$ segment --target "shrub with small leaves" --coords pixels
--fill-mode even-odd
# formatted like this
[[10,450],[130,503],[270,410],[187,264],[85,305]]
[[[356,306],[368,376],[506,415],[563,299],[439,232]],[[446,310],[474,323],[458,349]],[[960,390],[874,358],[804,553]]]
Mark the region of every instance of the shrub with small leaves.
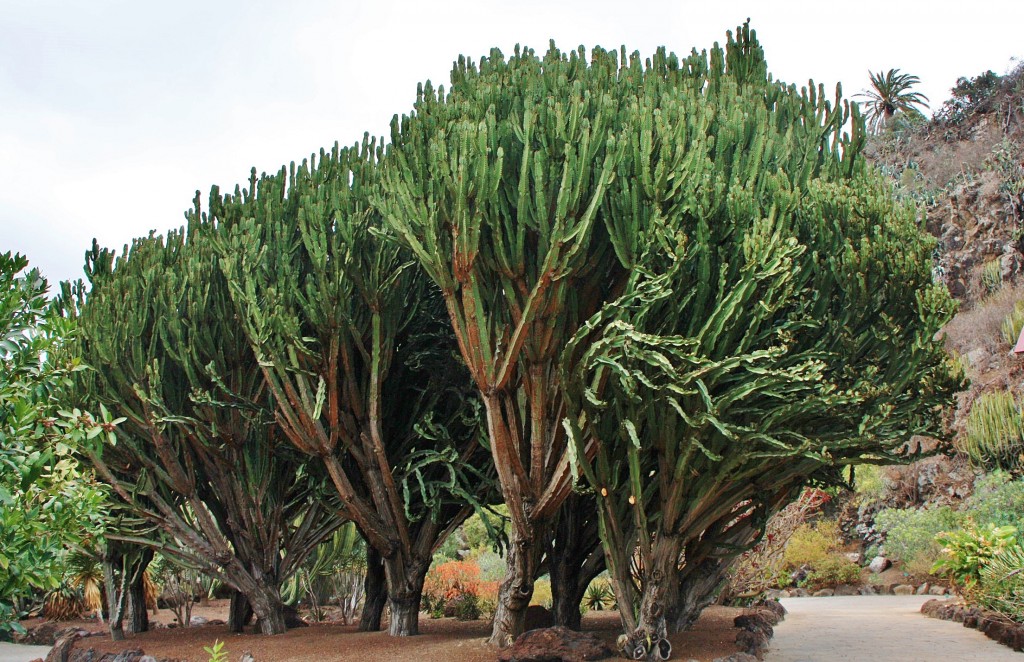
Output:
[[936,538],[944,546],[943,555],[933,567],[933,572],[940,572],[948,576],[957,584],[965,589],[973,589],[980,580],[982,568],[1007,549],[1015,545],[1016,528],[1011,526],[999,526],[990,524],[981,528],[970,526],[964,529],[940,533]]

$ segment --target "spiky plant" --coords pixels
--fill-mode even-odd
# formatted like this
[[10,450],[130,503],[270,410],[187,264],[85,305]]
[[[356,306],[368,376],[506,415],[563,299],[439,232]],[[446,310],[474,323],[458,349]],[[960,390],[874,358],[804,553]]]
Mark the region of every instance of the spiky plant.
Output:
[[928,97],[918,92],[911,91],[911,88],[920,83],[920,79],[915,75],[903,73],[898,69],[891,69],[887,72],[869,72],[871,88],[857,96],[864,98],[867,110],[866,117],[869,129],[874,133],[879,133],[887,127],[896,114],[901,113],[907,115],[921,115],[921,108],[928,108]]
[[44,618],[54,621],[72,620],[81,616],[86,607],[79,589],[69,584],[64,584],[46,594],[44,599],[43,614]]
[[66,558],[66,576],[71,586],[81,591],[84,603],[86,609],[95,613],[101,622],[103,618],[103,569],[99,558],[83,549],[77,549],[71,551]]
[[982,394],[974,403],[968,415],[964,430],[956,441],[957,448],[977,466],[989,469],[998,468],[1019,473],[1024,466],[1024,416],[1014,395],[1007,391],[995,391]]

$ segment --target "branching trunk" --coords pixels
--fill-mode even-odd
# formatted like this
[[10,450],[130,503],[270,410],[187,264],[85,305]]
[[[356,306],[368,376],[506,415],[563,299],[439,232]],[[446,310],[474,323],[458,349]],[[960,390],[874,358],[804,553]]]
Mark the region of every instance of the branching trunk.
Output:
[[359,631],[379,631],[381,627],[381,620],[384,608],[387,603],[388,596],[385,571],[382,557],[378,551],[372,547],[367,546],[366,556],[367,560],[367,567],[364,582],[364,603],[359,625]]
[[726,577],[726,573],[730,565],[727,561],[719,559],[707,559],[691,569],[689,567],[678,585],[678,595],[669,610],[668,624],[674,632],[681,632],[691,628],[705,608],[713,603]]
[[279,587],[271,582],[267,582],[248,592],[248,601],[258,620],[258,625],[262,634],[267,635],[283,634],[287,629],[284,612],[284,605],[280,595]]
[[653,661],[670,659],[671,647],[667,637],[667,615],[670,607],[674,602],[677,590],[677,572],[681,543],[677,538],[659,535],[654,542],[642,573],[642,594],[636,628],[626,634],[621,651],[631,659]]
[[246,596],[239,591],[235,590],[231,595],[228,619],[228,628],[230,632],[237,633],[243,632],[244,627],[249,623],[253,615],[253,611]]
[[387,579],[387,598],[390,609],[390,617],[388,633],[392,636],[413,636],[418,634],[418,618],[424,579],[429,566],[429,561],[425,562],[417,560],[406,562],[400,553],[389,559],[384,559],[384,568]]
[[553,612],[555,623],[579,631],[581,624],[581,604],[589,584],[605,567],[604,555],[601,549],[592,499],[573,494],[569,496],[563,505],[553,531],[552,544],[548,551],[546,564],[551,583]]
[[[506,575],[499,588],[498,603],[494,618],[493,630],[489,643],[503,648],[509,646],[518,636],[524,632],[526,611],[533,594],[535,572],[543,550],[543,546],[537,536],[531,538],[526,536],[513,524],[506,560]],[[510,503],[510,509],[516,506]]]

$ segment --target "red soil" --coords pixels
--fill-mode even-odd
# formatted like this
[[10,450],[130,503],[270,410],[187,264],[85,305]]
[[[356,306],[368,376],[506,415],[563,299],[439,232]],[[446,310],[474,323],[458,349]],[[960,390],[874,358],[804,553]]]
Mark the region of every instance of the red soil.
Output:
[[[355,626],[325,623],[294,629],[277,636],[265,636],[253,633],[231,634],[224,625],[206,625],[182,629],[162,627],[137,635],[129,635],[125,641],[113,643],[106,634],[79,640],[77,647],[94,649],[98,652],[114,652],[137,648],[159,659],[171,658],[189,662],[207,662],[209,655],[202,649],[218,640],[224,641],[229,660],[233,662],[244,652],[250,652],[257,662],[352,662],[368,660],[413,660],[417,662],[490,662],[496,659],[496,651],[485,644],[491,628],[486,620],[463,622],[447,618],[434,620],[421,613],[419,637],[392,638],[383,632],[369,633],[357,632]],[[709,661],[738,651],[732,620],[741,610],[722,607],[709,607],[692,630],[671,636],[674,659]],[[621,631],[617,611],[589,612],[583,619],[583,628],[612,643]],[[226,601],[215,601],[207,607],[196,606],[192,615],[213,619],[226,619]],[[152,620],[165,625],[174,620],[170,610],[161,610]],[[80,625],[94,631],[103,629],[96,621],[72,621],[67,625]],[[40,621],[24,622],[29,628]]]

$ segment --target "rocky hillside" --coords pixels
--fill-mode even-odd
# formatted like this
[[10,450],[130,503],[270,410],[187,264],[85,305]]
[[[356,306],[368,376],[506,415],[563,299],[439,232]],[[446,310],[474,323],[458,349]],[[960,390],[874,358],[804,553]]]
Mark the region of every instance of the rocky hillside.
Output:
[[951,353],[962,361],[971,386],[960,395],[952,425],[952,444],[941,454],[906,466],[882,471],[880,499],[874,500],[860,516],[847,511],[844,528],[850,536],[856,526],[865,545],[873,543],[872,511],[885,507],[898,508],[957,504],[971,494],[978,473],[962,450],[965,425],[976,402],[985,393],[1011,392],[1019,403],[1024,397],[1024,358],[1012,355],[1012,342],[1024,321],[1024,63],[1003,77],[990,72],[971,78],[961,78],[950,99],[928,120],[897,120],[889,131],[871,138],[866,153],[893,181],[898,195],[914,200],[925,212],[927,230],[937,238],[935,272],[960,302],[959,312],[946,329],[946,341]]

